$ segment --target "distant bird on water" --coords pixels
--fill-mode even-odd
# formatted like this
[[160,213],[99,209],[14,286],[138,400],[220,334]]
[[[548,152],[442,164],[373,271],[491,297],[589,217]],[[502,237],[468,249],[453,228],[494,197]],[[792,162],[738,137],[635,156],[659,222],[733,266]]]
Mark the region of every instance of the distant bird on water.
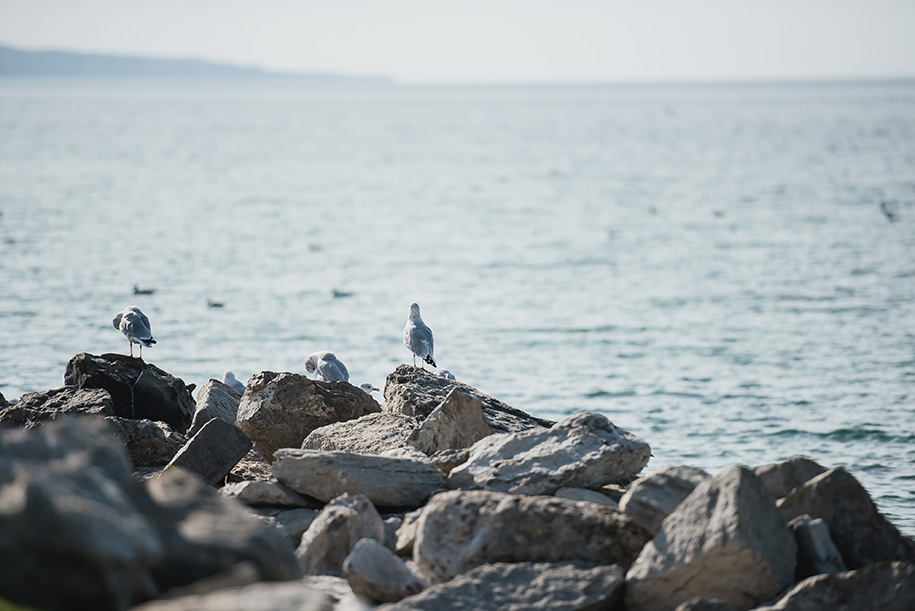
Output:
[[900,219],[890,203],[884,200],[885,201],[881,201],[880,208],[881,211],[889,222],[896,222]]
[[308,373],[315,373],[315,379],[321,381],[349,381],[349,375],[346,367],[333,353],[325,351],[314,353],[307,357],[305,364],[306,369]]
[[134,285],[133,290],[133,295],[150,295],[155,293],[155,289],[141,289],[136,285]]
[[433,334],[431,329],[425,324],[420,315],[420,306],[415,302],[410,304],[407,322],[403,334],[403,340],[404,344],[413,354],[415,367],[417,355],[421,360],[421,366],[423,360],[434,367],[437,367],[433,357]]
[[215,301],[208,298],[207,301],[207,307],[210,308],[221,308],[225,305],[224,304],[223,302]]
[[227,385],[231,387],[240,393],[244,394],[246,388],[244,384],[237,379],[234,374],[231,370],[226,370],[223,375],[222,382]]
[[139,358],[142,358],[142,346],[151,347],[157,341],[152,337],[149,320],[137,306],[128,306],[114,317],[113,321],[113,326],[118,329],[128,338],[130,347],[130,356],[133,357],[132,348],[133,344],[138,344],[140,352]]

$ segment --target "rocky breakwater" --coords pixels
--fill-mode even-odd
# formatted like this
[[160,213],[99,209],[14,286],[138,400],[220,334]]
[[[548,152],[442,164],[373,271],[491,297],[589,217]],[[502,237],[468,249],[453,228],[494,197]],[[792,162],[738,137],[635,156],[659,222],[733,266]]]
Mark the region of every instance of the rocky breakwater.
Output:
[[[135,358],[79,355],[68,363],[65,388],[25,396],[13,407],[0,400],[0,558],[11,559],[0,572],[0,607],[15,605],[46,609],[437,609],[915,609],[915,546],[879,513],[865,490],[843,468],[828,469],[804,458],[753,468],[736,466],[714,475],[686,465],[643,473],[652,454],[647,443],[598,414],[582,412],[555,424],[514,409],[464,384],[407,365],[388,376],[383,407],[359,389],[343,382],[319,383],[296,374],[264,372],[252,378],[243,395],[213,379],[200,388],[195,402],[185,383]],[[149,393],[151,405],[137,398],[159,383],[168,386]]]

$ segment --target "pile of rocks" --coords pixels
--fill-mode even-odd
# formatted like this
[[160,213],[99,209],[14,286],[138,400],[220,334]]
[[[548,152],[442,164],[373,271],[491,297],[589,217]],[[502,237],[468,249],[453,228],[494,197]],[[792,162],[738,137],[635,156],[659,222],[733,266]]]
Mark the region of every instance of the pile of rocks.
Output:
[[526,414],[459,382],[404,364],[388,376],[383,407],[361,390],[344,382],[318,382],[296,374],[265,372],[252,376],[243,395],[213,379],[198,390],[196,402],[184,382],[136,358],[79,354],[67,364],[64,388],[26,395],[13,407],[0,400],[0,558],[9,559],[0,573],[0,609],[17,605],[46,609],[418,609],[904,609],[915,608],[915,546],[879,513],[865,490],[842,468],[827,469],[803,457],[754,469],[736,466],[714,476],[692,467],[667,468],[639,476],[652,455],[647,443],[595,413],[582,413],[554,423]]

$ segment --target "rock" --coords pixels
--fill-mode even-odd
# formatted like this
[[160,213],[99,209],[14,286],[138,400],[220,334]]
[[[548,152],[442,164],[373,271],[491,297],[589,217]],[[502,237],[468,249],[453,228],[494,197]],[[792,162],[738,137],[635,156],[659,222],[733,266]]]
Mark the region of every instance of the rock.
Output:
[[226,479],[227,483],[234,483],[246,481],[276,481],[272,474],[270,463],[263,459],[255,449],[251,449],[246,456],[233,467]]
[[4,394],[0,393],[0,409],[2,409],[9,406],[10,405],[3,395]]
[[481,401],[485,419],[493,431],[501,433],[518,431],[535,428],[552,426],[553,422],[530,415],[493,398],[467,385],[409,365],[399,365],[396,370],[387,376],[384,392],[385,400],[383,408],[385,412],[399,413],[423,419],[439,406],[453,388],[458,388]]
[[329,596],[334,600],[334,611],[342,611],[338,603],[343,600],[353,597],[354,595],[346,579],[342,577],[327,575],[306,575],[301,578],[301,582],[310,587],[323,592]]
[[377,611],[399,611],[418,610],[439,611],[443,609],[472,609],[478,611],[516,611],[561,609],[565,611],[608,609],[616,609],[624,583],[622,571],[618,566],[596,566],[572,563],[542,563],[499,563],[480,566],[445,583],[433,586],[421,593],[402,600],[398,603],[379,606]]
[[409,437],[408,443],[427,455],[431,455],[441,450],[451,450],[470,447],[477,441],[494,433],[492,429],[483,417],[482,401],[460,388],[456,387],[451,389],[443,401],[423,420],[421,424]]
[[297,448],[313,430],[335,422],[349,420],[380,411],[377,403],[362,390],[345,382],[326,382],[313,380],[301,375],[290,373],[261,372],[249,378],[246,392],[242,397],[236,421],[236,425],[251,438],[258,452],[269,462],[274,461],[274,452],[280,448]]
[[639,472],[647,463],[651,454],[649,445],[634,435],[617,427],[603,415],[588,412],[573,415],[548,429],[534,429],[514,433],[491,435],[477,442],[471,449],[469,459],[451,471],[448,480],[452,488],[476,488],[518,494],[554,494],[559,488],[568,486],[595,488]]
[[796,543],[784,519],[762,482],[747,468],[733,467],[699,484],[693,491],[664,521],[657,535],[642,551],[627,573],[626,606],[629,611],[675,609],[679,604],[696,597],[724,599],[737,610],[749,609],[773,596],[793,581],[796,558]]
[[415,448],[408,446],[388,449],[379,454],[379,456],[394,458],[403,458],[412,460],[431,465],[432,464],[428,456]]
[[814,519],[805,514],[790,521],[789,526],[794,534],[798,549],[798,562],[795,573],[795,580],[800,581],[806,578],[817,574],[842,572],[847,570],[841,555],[829,533],[829,528],[825,521],[818,518]]
[[388,449],[407,446],[407,440],[419,424],[416,419],[402,414],[374,413],[352,420],[326,425],[312,431],[301,444],[302,449],[330,451],[342,451],[363,454],[380,454]]
[[234,498],[246,505],[252,507],[305,508],[319,509],[322,505],[315,500],[304,496],[276,481],[250,480],[241,482],[227,484],[220,489],[220,493],[228,497]]
[[145,497],[142,485],[132,477],[129,459],[120,444],[101,420],[79,421],[64,417],[33,430],[0,430],[0,556],[3,568],[0,572],[0,601],[42,609],[124,609],[153,595],[152,570],[162,561],[164,550],[159,535],[136,505]]
[[183,381],[140,359],[118,354],[106,354],[99,356],[81,353],[70,359],[66,367],[64,383],[81,389],[98,388],[107,390],[111,395],[115,415],[122,418],[145,419],[165,422],[180,433],[186,431],[195,410],[195,405],[189,390]]
[[184,586],[170,589],[163,597],[168,598],[175,598],[196,595],[204,595],[222,589],[246,586],[258,582],[260,578],[260,573],[258,568],[252,561],[243,561],[231,567],[224,571]]
[[403,514],[397,515],[390,515],[383,518],[384,532],[384,544],[394,552],[397,548],[397,532],[403,524],[404,521]]
[[414,548],[414,557],[424,577],[432,583],[440,583],[481,564],[497,562],[529,562],[579,560],[593,563],[629,565],[650,538],[650,533],[642,526],[615,508],[591,503],[568,501],[551,497],[513,495],[484,491],[450,491],[434,496],[425,507],[419,520]]
[[344,577],[343,562],[357,542],[364,538],[370,538],[380,541],[384,540],[384,529],[381,517],[368,498],[359,494],[352,495],[346,494],[332,500],[325,506],[303,536],[296,552],[303,575],[331,575]]
[[168,464],[187,441],[184,435],[177,432],[166,423],[147,419],[138,420],[114,417],[104,419],[112,426],[117,436],[125,445],[135,469],[147,467],[163,467]]
[[403,598],[420,592],[429,586],[428,582],[413,573],[399,557],[382,543],[369,537],[358,541],[344,561],[343,568],[346,578],[354,593],[375,603],[386,602],[395,602]]
[[915,607],[915,565],[898,562],[883,562],[846,572],[813,576],[799,583],[773,605],[758,607],[753,611],[817,611],[824,610],[847,611],[909,611]]
[[230,386],[214,379],[210,379],[197,393],[196,407],[188,435],[194,435],[211,419],[218,418],[234,426],[242,394]]
[[238,461],[244,457],[252,447],[252,442],[241,430],[219,418],[213,418],[204,425],[185,445],[175,456],[165,469],[178,467],[199,475],[204,482],[212,486],[221,482]]
[[581,501],[613,506],[618,508],[618,503],[608,496],[599,492],[585,488],[567,487],[563,487],[556,491],[555,496],[559,498],[575,501]]
[[263,523],[280,531],[291,543],[293,547],[297,547],[300,543],[302,536],[307,530],[317,517],[319,513],[318,509],[305,508],[285,509],[265,507],[265,508],[252,508],[253,515]]
[[823,519],[827,523],[832,538],[841,553],[846,566],[853,569],[883,561],[898,560],[915,564],[915,543],[901,535],[897,529],[879,512],[866,491],[855,478],[841,467],[837,467],[820,474],[797,487],[778,502],[778,506],[787,519],[791,520],[804,514]]
[[734,608],[726,601],[719,599],[711,599],[698,597],[689,600],[677,606],[675,611],[734,611]]
[[63,414],[74,416],[78,415],[109,416],[114,414],[114,409],[110,394],[102,389],[78,389],[72,385],[52,390],[24,394],[16,404],[0,406],[0,426],[9,427],[32,428],[45,422],[52,421]]
[[433,454],[429,457],[429,461],[443,472],[444,475],[449,475],[453,468],[467,461],[470,455],[470,448],[462,448],[453,450],[441,450]]
[[281,533],[262,524],[240,505],[223,496],[191,474],[176,468],[165,471],[161,476],[147,480],[144,484],[155,504],[147,515],[159,534],[164,550],[163,561],[156,567],[154,574],[161,591],[187,584],[225,571],[240,562],[251,561],[257,566],[262,580],[281,581],[299,577],[298,565],[291,547]]
[[132,611],[222,611],[228,610],[239,611],[333,611],[334,607],[332,599],[326,594],[297,581],[278,583],[258,583],[242,587],[224,589],[201,595],[193,595],[150,602],[132,609]]
[[398,555],[405,556],[412,556],[415,539],[417,534],[419,519],[422,514],[422,508],[405,513],[403,520],[396,532],[396,541],[393,549]]
[[433,494],[445,488],[444,474],[429,463],[416,460],[340,452],[324,452],[313,450],[283,449],[277,451],[273,471],[278,480],[297,491],[325,502],[345,493],[362,493],[377,505],[391,507],[417,507]]
[[826,471],[826,468],[811,460],[801,456],[795,456],[787,461],[758,467],[754,469],[754,473],[760,478],[773,497],[779,499],[785,496],[798,486]]
[[696,467],[682,466],[680,467],[666,467],[648,474],[632,483],[627,491],[622,497],[619,505],[621,509],[638,520],[655,533],[659,530],[662,522],[693,490],[701,482],[709,478],[708,473]]

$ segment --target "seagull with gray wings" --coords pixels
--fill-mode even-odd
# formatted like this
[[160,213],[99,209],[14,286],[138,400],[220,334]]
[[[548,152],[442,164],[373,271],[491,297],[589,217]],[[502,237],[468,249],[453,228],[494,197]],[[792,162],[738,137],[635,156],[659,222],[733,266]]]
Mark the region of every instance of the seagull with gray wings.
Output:
[[407,322],[403,334],[403,340],[404,344],[413,354],[415,367],[417,355],[421,360],[421,367],[423,360],[434,367],[437,367],[433,357],[433,334],[431,329],[425,324],[420,315],[420,306],[415,302],[410,304]]
[[315,379],[321,381],[349,381],[349,375],[346,367],[332,352],[322,351],[309,355],[305,364],[308,373],[315,373]]
[[152,337],[149,320],[145,314],[136,306],[128,306],[114,317],[113,321],[113,326],[118,329],[128,338],[130,347],[130,356],[133,357],[132,348],[133,344],[138,344],[140,353],[138,358],[142,358],[142,346],[151,347],[157,341]]

